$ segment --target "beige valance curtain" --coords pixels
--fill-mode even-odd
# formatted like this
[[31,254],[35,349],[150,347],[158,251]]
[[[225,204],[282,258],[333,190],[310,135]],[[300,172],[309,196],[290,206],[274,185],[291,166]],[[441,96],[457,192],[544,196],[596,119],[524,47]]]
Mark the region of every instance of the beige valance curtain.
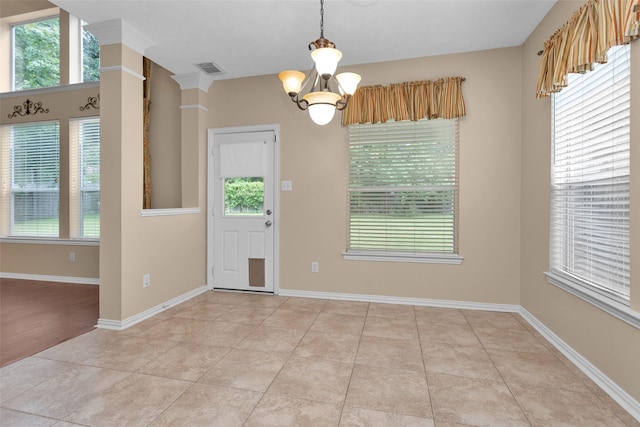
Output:
[[559,91],[567,85],[567,74],[572,73],[583,73],[592,70],[595,63],[607,63],[607,50],[613,46],[625,44],[639,37],[640,33],[640,0],[590,0],[581,7],[562,28],[558,29],[545,43],[540,66],[536,97],[542,98]]
[[342,125],[373,123],[384,123],[391,119],[397,121],[442,118],[446,119],[460,117],[466,114],[465,106],[461,88],[461,84],[465,79],[461,77],[452,77],[433,81],[422,81],[398,83],[387,86],[363,86],[358,89],[343,112],[342,119]]

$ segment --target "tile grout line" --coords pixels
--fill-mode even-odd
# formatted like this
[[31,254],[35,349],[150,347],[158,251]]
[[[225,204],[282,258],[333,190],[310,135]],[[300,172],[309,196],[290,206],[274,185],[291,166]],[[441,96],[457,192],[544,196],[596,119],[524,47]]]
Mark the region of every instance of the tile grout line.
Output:
[[363,335],[370,306],[369,302],[367,308],[367,313],[365,314],[363,323],[362,328],[360,332],[358,343],[354,356],[351,373],[349,379],[346,390],[345,395],[342,406],[340,412],[340,416],[338,420],[338,426],[340,425],[343,416],[347,398],[353,377],[354,372],[358,353],[361,345]]
[[420,329],[418,325],[418,321],[415,310],[415,306],[413,306],[414,319],[418,336],[418,343],[420,347],[420,351],[426,384],[427,384],[427,392],[429,397],[429,401],[431,409],[432,417],[433,424],[436,425],[436,415],[430,386],[428,377],[425,359],[425,355],[423,351],[422,340],[420,332]]
[[518,406],[521,412],[529,424],[529,425],[533,427],[532,421],[530,420],[520,402],[516,397],[511,388],[504,377],[503,373],[499,370],[489,352],[480,338],[472,324],[469,321],[467,317],[463,311],[463,315],[469,326],[478,340],[494,368],[501,378],[503,383],[507,388],[512,397]]

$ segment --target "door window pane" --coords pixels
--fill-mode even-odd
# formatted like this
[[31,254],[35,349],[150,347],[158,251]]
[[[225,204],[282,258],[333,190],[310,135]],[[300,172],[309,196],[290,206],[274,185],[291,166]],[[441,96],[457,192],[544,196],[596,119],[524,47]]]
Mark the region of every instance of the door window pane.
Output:
[[236,216],[250,216],[263,215],[264,195],[264,177],[242,177],[240,178],[225,178],[224,185],[225,215]]

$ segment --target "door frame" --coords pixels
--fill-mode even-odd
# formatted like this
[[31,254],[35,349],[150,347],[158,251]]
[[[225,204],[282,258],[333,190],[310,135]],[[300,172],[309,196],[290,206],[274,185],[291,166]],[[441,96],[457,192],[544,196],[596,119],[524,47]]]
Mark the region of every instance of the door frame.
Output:
[[279,213],[280,209],[280,128],[280,124],[266,124],[261,125],[215,128],[209,128],[207,132],[207,277],[207,290],[213,290],[214,260],[215,255],[214,234],[215,225],[214,206],[214,187],[212,183],[215,176],[215,164],[213,160],[214,150],[214,143],[216,135],[242,133],[272,131],[275,137],[273,154],[274,160],[273,168],[274,202],[273,257],[273,294],[278,296],[279,290],[280,228],[280,217]]

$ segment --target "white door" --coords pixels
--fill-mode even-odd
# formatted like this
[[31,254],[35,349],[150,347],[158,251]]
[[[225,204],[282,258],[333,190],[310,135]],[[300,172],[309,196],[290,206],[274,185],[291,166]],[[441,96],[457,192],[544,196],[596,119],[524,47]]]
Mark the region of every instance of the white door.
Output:
[[213,133],[212,161],[213,170],[209,175],[209,195],[213,189],[212,217],[213,223],[213,236],[209,246],[213,249],[212,288],[274,292],[274,234],[275,210],[274,195],[275,131],[255,131],[257,132]]

